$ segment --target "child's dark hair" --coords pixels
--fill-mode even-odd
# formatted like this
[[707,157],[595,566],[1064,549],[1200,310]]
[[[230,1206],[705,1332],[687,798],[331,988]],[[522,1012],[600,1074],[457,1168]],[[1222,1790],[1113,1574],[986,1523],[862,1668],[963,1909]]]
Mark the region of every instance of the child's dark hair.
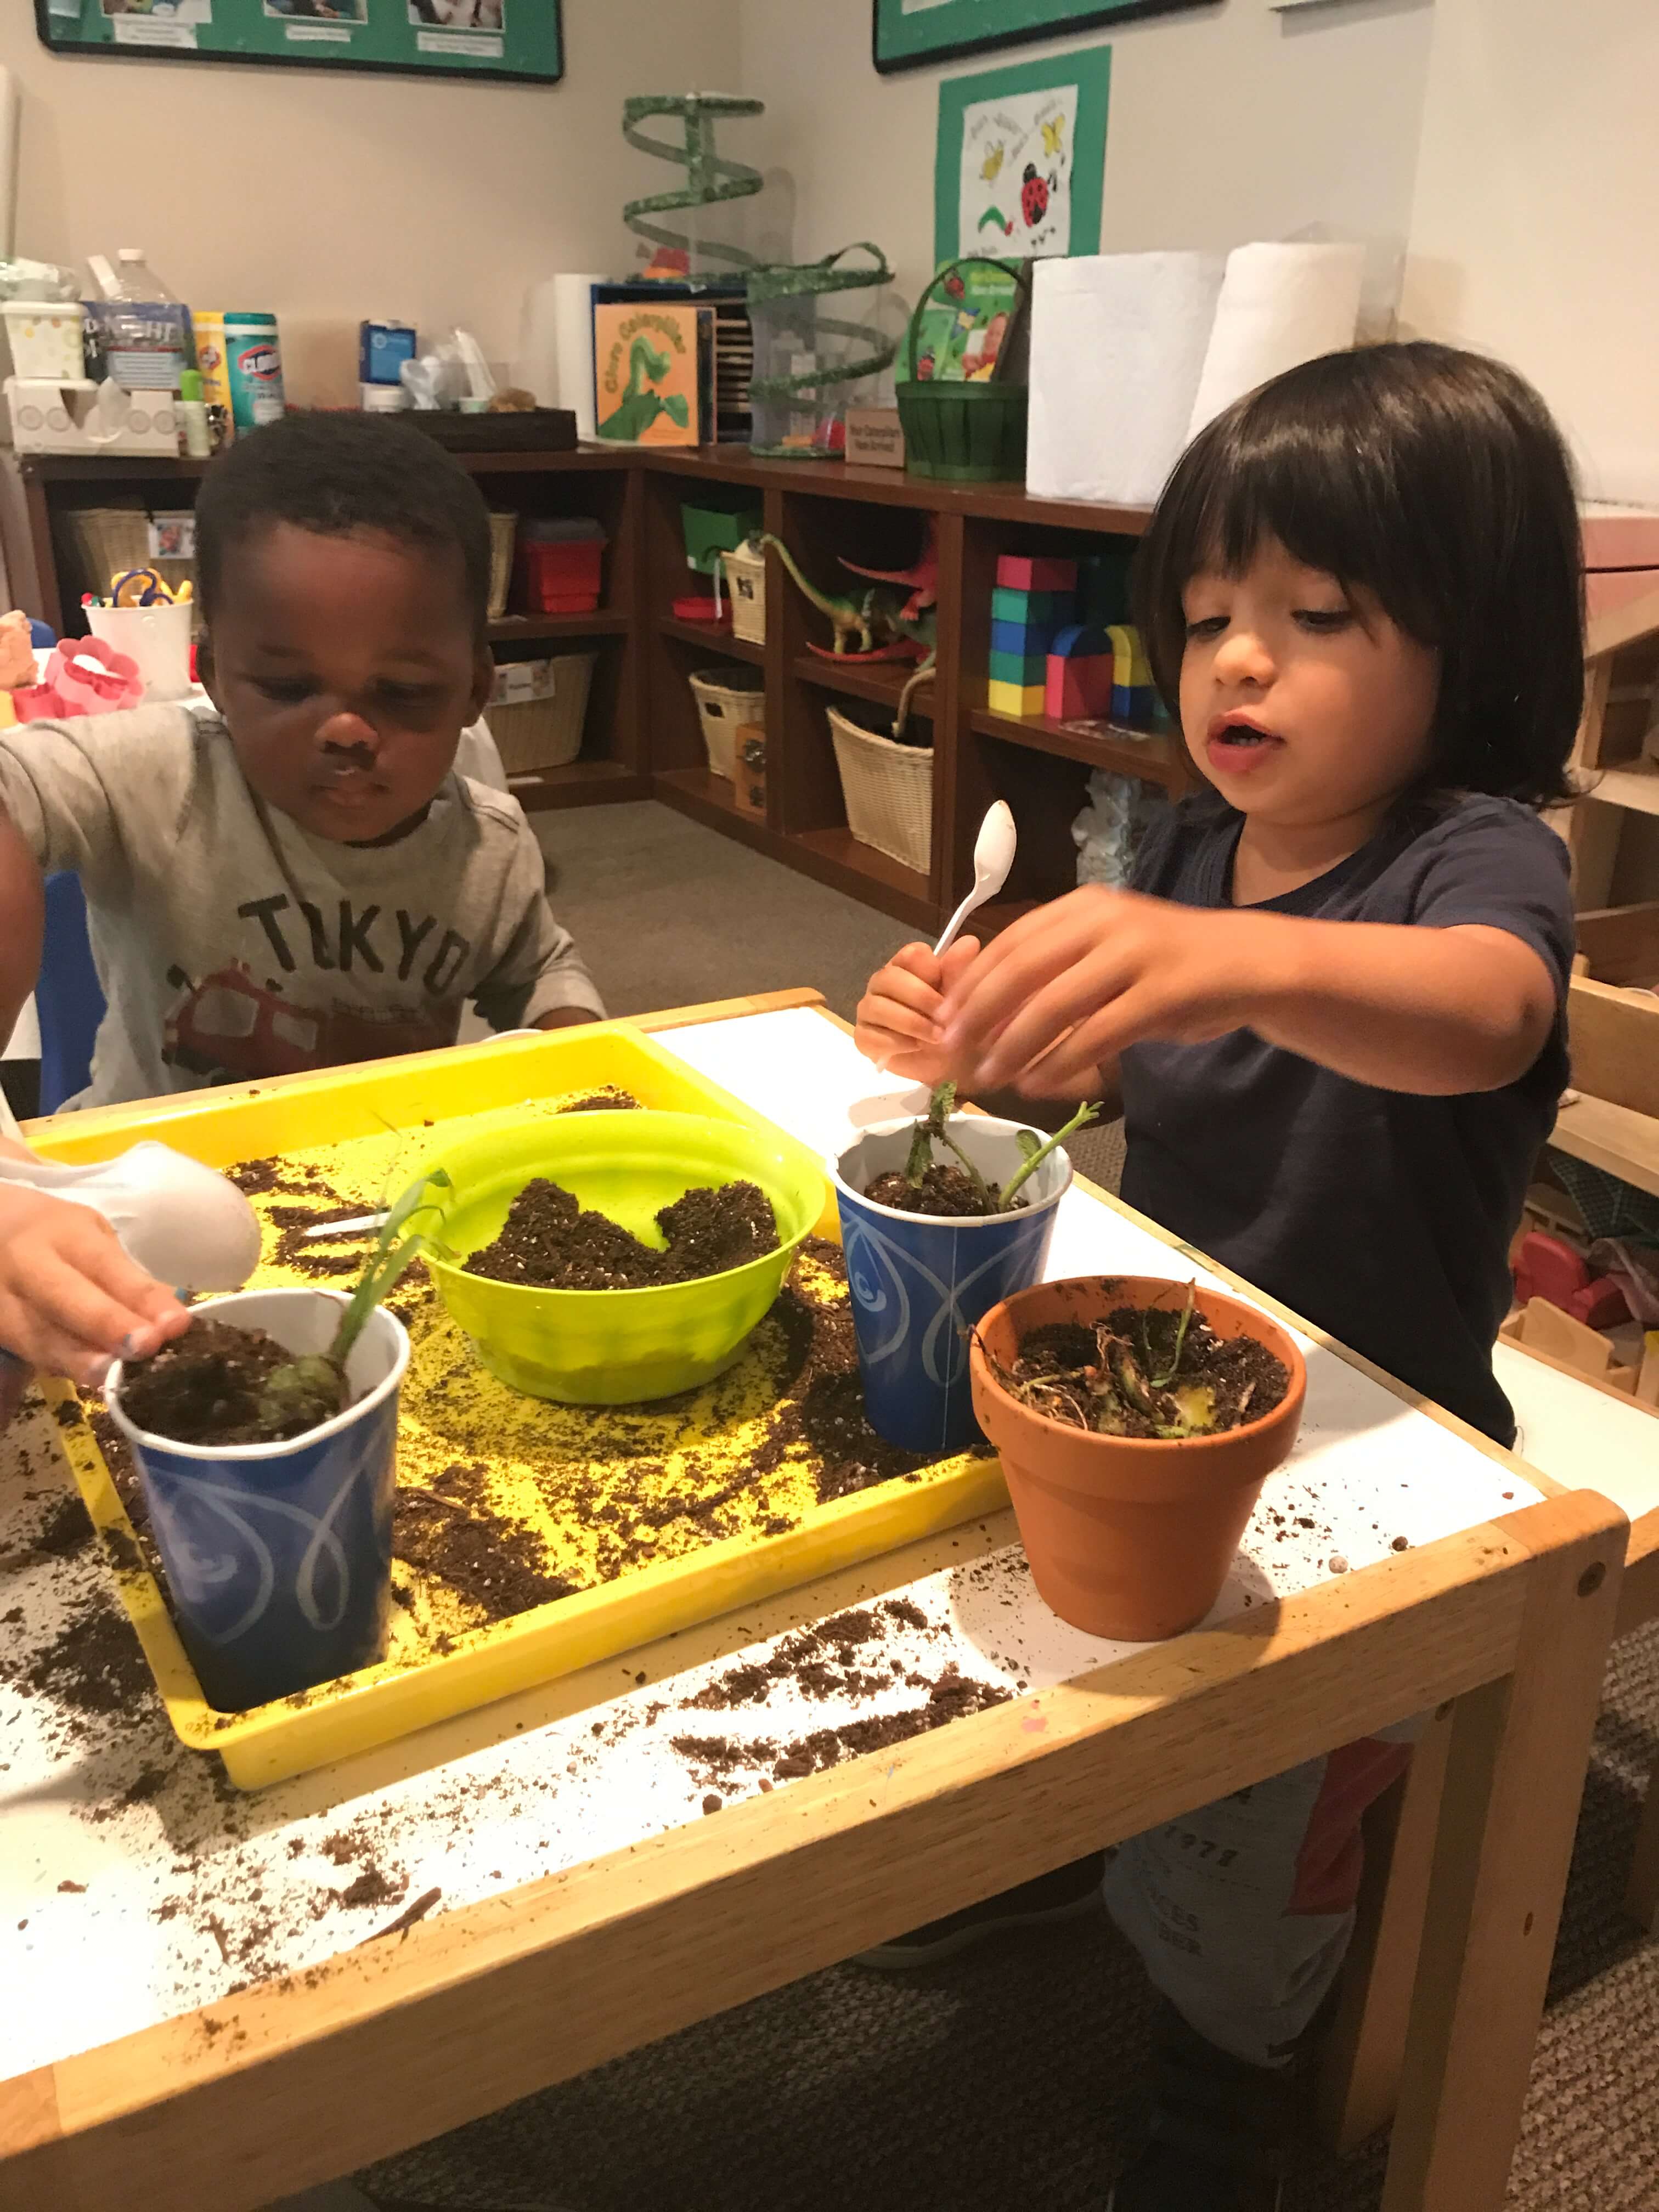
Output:
[[1137,615],[1154,677],[1166,702],[1176,702],[1186,631],[1182,591],[1203,568],[1242,575],[1261,542],[1277,538],[1295,560],[1370,592],[1398,627],[1441,656],[1440,690],[1428,768],[1418,793],[1462,791],[1510,796],[1537,807],[1572,795],[1565,770],[1582,710],[1583,685],[1582,544],[1571,462],[1546,404],[1526,381],[1500,362],[1422,341],[1328,356],[1293,369],[1235,404],[1200,434],[1173,471],[1139,553],[1135,577]]
[[240,438],[206,472],[197,503],[197,566],[204,616],[210,625],[219,599],[224,562],[230,549],[261,529],[283,521],[325,536],[376,532],[408,544],[457,550],[463,563],[467,600],[476,632],[482,637],[488,622],[491,556],[489,510],[476,484],[458,461],[424,433],[381,417],[356,413],[297,412]]

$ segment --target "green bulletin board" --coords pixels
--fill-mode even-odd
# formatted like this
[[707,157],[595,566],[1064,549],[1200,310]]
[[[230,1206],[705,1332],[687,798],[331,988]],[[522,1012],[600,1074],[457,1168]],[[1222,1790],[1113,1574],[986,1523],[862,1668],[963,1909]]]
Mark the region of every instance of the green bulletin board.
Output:
[[1212,3],[1212,0],[873,0],[872,41],[875,68],[884,73],[902,70],[970,53],[1120,24],[1138,18]]
[[198,59],[416,72],[517,82],[556,82],[564,73],[560,0],[34,0],[40,40],[56,52],[154,58]]

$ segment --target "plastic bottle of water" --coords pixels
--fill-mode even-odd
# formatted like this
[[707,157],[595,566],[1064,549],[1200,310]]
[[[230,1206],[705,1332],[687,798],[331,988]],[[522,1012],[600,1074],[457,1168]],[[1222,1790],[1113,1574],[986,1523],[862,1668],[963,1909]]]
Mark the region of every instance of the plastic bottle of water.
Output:
[[118,248],[115,270],[99,256],[88,262],[105,296],[93,306],[93,316],[101,339],[109,377],[129,391],[178,391],[179,376],[191,360],[188,311],[149,266],[143,248]]

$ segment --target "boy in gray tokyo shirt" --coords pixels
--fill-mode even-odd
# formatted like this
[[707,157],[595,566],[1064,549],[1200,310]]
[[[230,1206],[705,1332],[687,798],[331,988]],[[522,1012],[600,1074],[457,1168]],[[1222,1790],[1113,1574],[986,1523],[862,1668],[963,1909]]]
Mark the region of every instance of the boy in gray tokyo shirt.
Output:
[[[165,704],[84,721],[25,724],[0,736],[0,1018],[9,1025],[35,978],[43,870],[75,869],[87,890],[91,946],[108,1004],[82,1106],[304,1071],[452,1043],[469,999],[495,1027],[556,1028],[602,1018],[604,1006],[570,939],[548,911],[541,853],[516,803],[453,769],[463,731],[478,718],[492,680],[486,632],[490,549],[484,501],[459,465],[411,427],[359,415],[296,415],[239,441],[204,478],[198,507],[198,564],[206,631],[199,661],[213,715]],[[30,1193],[0,1193],[0,1347],[82,1380],[120,1349],[140,1357],[185,1325],[183,1309],[129,1263],[96,1216]]]

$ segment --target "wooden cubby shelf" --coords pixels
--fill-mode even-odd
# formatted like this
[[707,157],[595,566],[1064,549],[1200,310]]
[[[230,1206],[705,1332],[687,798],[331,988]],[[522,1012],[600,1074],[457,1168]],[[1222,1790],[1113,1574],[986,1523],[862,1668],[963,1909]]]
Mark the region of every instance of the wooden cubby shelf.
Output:
[[1180,744],[1170,735],[1110,729],[1101,734],[1074,729],[1043,717],[1014,718],[984,708],[970,710],[969,726],[976,733],[1098,769],[1136,776],[1181,793],[1194,781]]
[[757,665],[764,665],[765,649],[763,644],[739,638],[729,630],[670,617],[659,618],[657,626],[659,635],[702,649],[714,662],[720,659],[737,660]]
[[629,611],[599,610],[588,613],[556,615],[509,615],[490,621],[487,630],[490,642],[501,644],[534,643],[625,635],[632,629],[632,619]]
[[[460,456],[492,507],[527,518],[592,515],[607,533],[604,605],[589,614],[508,614],[489,626],[490,644],[507,658],[590,644],[599,650],[580,758],[565,768],[512,776],[512,788],[527,809],[559,809],[653,797],[787,866],[884,911],[919,933],[938,926],[970,884],[973,842],[986,806],[1000,796],[1012,806],[1020,831],[1020,857],[995,920],[1068,888],[1076,877],[1070,830],[1093,766],[1145,775],[1175,792],[1188,780],[1170,739],[1110,741],[990,714],[984,707],[992,587],[1000,552],[1079,553],[1139,536],[1147,517],[1138,510],[1030,498],[1018,483],[951,484],[842,463],[757,461],[742,449],[674,451],[587,447],[574,452]],[[912,714],[933,747],[933,860],[926,873],[889,859],[850,835],[825,708],[839,696],[892,710],[913,663],[855,663],[810,651],[830,644],[830,625],[769,556],[764,643],[676,618],[665,611],[689,587],[681,509],[702,492],[714,504],[754,511],[823,589],[848,586],[843,560],[896,570],[915,562],[932,528],[939,550],[939,670],[913,696]],[[77,564],[76,509],[117,507],[140,512],[188,506],[204,465],[138,459],[97,461],[11,458],[12,498],[1,507],[6,556],[19,604],[61,630],[74,624],[88,579]],[[765,818],[739,811],[732,785],[710,772],[689,674],[725,662],[763,672],[768,755]]]

